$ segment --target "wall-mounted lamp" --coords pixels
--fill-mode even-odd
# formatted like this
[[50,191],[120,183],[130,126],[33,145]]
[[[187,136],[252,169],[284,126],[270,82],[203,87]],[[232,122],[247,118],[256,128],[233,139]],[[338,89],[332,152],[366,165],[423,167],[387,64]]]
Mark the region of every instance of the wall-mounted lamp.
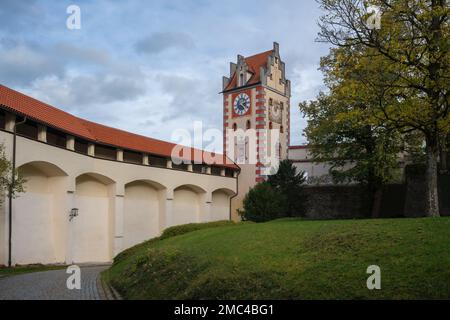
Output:
[[80,209],[76,208],[72,208],[69,215],[69,221],[73,221],[71,220],[76,217],[77,215],[78,217],[78,210]]

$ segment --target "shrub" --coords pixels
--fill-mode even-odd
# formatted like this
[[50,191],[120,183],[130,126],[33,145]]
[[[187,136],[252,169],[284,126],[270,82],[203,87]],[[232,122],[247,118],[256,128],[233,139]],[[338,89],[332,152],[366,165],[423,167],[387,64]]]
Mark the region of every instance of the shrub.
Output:
[[262,182],[251,188],[244,198],[243,205],[244,210],[239,212],[241,215],[243,220],[248,220],[256,222],[263,222],[279,218],[286,216],[287,206],[286,197],[278,190],[274,188],[267,182]]
[[306,209],[305,206],[306,198],[303,190],[303,186],[306,180],[303,171],[297,172],[296,168],[290,160],[284,160],[280,162],[278,170],[276,174],[269,176],[268,183],[275,189],[280,191],[285,196],[287,209],[285,213],[287,217],[304,217]]

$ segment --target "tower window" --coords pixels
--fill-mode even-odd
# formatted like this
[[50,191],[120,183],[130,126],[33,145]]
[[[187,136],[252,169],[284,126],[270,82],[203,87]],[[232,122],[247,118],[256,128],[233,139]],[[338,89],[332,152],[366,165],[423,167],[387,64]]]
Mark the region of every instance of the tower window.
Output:
[[280,102],[280,109],[283,110],[284,106],[283,102]]
[[280,133],[284,133],[284,129],[283,126],[280,126]]
[[269,100],[269,106],[272,106],[273,104],[273,100],[271,97]]
[[269,122],[269,129],[273,129],[273,125],[272,122]]
[[235,122],[233,125],[233,130],[236,131],[237,129],[237,125]]
[[275,57],[275,64],[278,64],[278,59],[279,58]]
[[240,76],[240,84],[241,86],[244,85],[244,74],[241,73]]
[[251,128],[251,124],[250,120],[247,120],[246,124],[246,128],[247,130]]

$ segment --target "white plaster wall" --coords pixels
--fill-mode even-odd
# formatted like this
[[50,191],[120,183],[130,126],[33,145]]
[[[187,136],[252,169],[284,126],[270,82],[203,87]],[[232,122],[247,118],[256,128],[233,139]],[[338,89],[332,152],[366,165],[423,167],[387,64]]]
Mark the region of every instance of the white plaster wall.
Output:
[[[32,263],[38,260],[44,263],[55,263],[58,261],[56,248],[57,244],[54,231],[56,222],[57,222],[55,209],[58,205],[58,193],[53,193],[51,186],[54,182],[53,178],[48,177],[45,173],[33,166],[27,166],[23,168],[19,168],[19,171],[27,181],[25,184],[26,193],[20,194],[18,198],[13,203],[13,212],[15,212],[12,219],[13,225],[13,237],[12,262],[18,264],[27,264]],[[26,243],[19,239],[27,239]]]
[[[125,215],[125,185],[136,180],[150,180],[160,185],[164,190],[158,190],[159,218],[156,224],[159,235],[167,226],[183,223],[198,222],[200,218],[209,216],[207,200],[204,194],[198,194],[190,190],[175,192],[178,196],[178,200],[174,200],[174,191],[178,186],[185,185],[186,181],[209,194],[214,190],[222,188],[236,192],[236,179],[232,178],[180,171],[141,165],[136,165],[99,159],[17,136],[17,167],[36,161],[50,164],[64,172],[64,176],[51,172],[33,178],[30,182],[38,192],[33,192],[33,187],[14,201],[13,215],[16,219],[15,227],[22,231],[13,240],[13,248],[20,248],[22,253],[16,258],[31,263],[48,263],[52,261],[60,263],[76,261],[89,262],[111,261],[114,255],[124,250]],[[8,242],[7,201],[0,209],[0,265],[7,263]],[[6,157],[11,157],[12,134],[0,130],[0,140],[5,146]],[[77,177],[89,173],[104,177],[103,181],[79,180],[76,184]],[[69,223],[69,211],[75,207],[79,208],[79,216]],[[31,211],[40,213],[32,216],[28,216]],[[157,232],[152,227],[151,235]]]
[[109,245],[110,240],[109,229],[109,205],[108,190],[106,185],[92,177],[84,175],[77,179],[75,198],[75,206],[79,209],[78,214],[71,222],[71,227],[74,228],[74,236],[72,240],[72,258],[74,263],[103,262],[107,262],[111,260]]
[[158,236],[159,232],[159,206],[158,191],[147,183],[140,181],[139,181],[128,184],[125,188],[124,209],[124,232],[123,245],[125,249],[147,240]]
[[211,217],[211,221],[214,221],[229,220],[230,215],[229,204],[230,200],[230,196],[226,193],[223,191],[219,190],[212,193]]
[[172,218],[172,226],[180,225],[195,222],[199,222],[199,195],[194,191],[186,187],[182,187],[174,191],[173,209]]
[[[55,263],[56,261],[54,250],[54,240],[52,232],[52,216],[51,212],[52,200],[52,196],[49,194],[30,191],[21,197],[21,201],[17,201],[13,203],[13,209],[15,213],[12,220],[13,224],[13,232],[12,236],[13,246],[12,251],[13,263],[20,264],[29,264],[38,261],[45,263]],[[20,239],[27,239],[27,241],[20,241]]]

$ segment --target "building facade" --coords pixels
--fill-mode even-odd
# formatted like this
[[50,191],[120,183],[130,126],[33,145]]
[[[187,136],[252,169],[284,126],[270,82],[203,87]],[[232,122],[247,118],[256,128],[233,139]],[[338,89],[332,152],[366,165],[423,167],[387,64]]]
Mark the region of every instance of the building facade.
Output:
[[[290,135],[290,105],[291,87],[290,82],[285,75],[285,63],[281,60],[278,43],[274,43],[272,50],[248,57],[237,55],[237,63],[230,63],[230,73],[228,77],[223,77],[223,109],[224,117],[223,124],[224,144],[225,156],[234,159],[241,169],[238,182],[238,195],[232,200],[232,207],[233,219],[238,220],[237,209],[242,208],[242,202],[249,189],[266,178],[271,168],[271,161],[275,158],[279,160],[287,158]],[[239,131],[243,132],[241,137],[233,132]]]
[[[327,173],[326,166],[310,163],[306,146],[290,146],[290,107],[291,85],[285,74],[285,64],[281,58],[278,44],[274,43],[272,49],[246,58],[238,54],[236,63],[231,63],[229,76],[223,78],[223,116],[224,156],[192,148],[182,148],[177,160],[172,152],[177,145],[123,131],[79,118],[9,88],[0,85],[0,138],[6,157],[12,160],[15,148],[15,167],[26,180],[25,191],[10,201],[7,195],[3,195],[0,207],[0,265],[9,263],[9,243],[11,244],[11,264],[95,263],[112,261],[115,255],[127,248],[160,235],[165,228],[186,223],[239,219],[238,211],[248,190],[273,172],[275,162],[289,157],[298,168],[313,176]],[[10,221],[12,225],[11,243],[9,237]]]
[[[157,236],[167,227],[194,222],[204,222],[230,219],[230,201],[237,191],[238,166],[229,161],[221,161],[221,155],[212,155],[200,150],[190,149],[191,156],[203,158],[215,158],[217,162],[173,164],[171,154],[174,144],[133,134],[81,119],[6,87],[0,85],[0,140],[7,158],[12,159],[14,130],[16,130],[16,156],[15,165],[19,173],[26,179],[25,191],[12,200],[11,213],[12,219],[11,264],[97,263],[111,261],[116,254],[129,247]],[[0,210],[0,264],[7,265],[9,258],[9,222],[10,210],[8,197],[4,195]]]

